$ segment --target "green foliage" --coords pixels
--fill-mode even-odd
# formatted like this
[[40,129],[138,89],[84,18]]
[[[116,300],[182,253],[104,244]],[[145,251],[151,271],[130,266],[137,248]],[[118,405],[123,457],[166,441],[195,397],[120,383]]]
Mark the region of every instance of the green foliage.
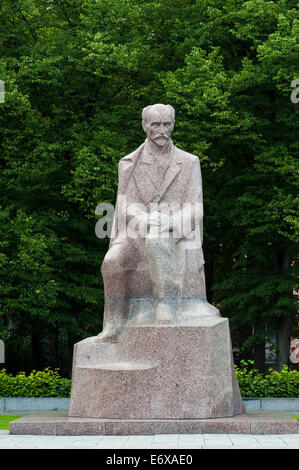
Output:
[[[182,113],[178,120],[176,138],[181,146],[200,156],[203,169],[203,183],[205,207],[205,226],[204,245],[208,282],[211,288],[210,298],[217,303],[223,314],[229,317],[235,342],[239,343],[242,352],[249,354],[256,345],[280,333],[281,319],[290,318],[292,324],[296,311],[296,297],[292,294],[298,279],[298,265],[296,261],[299,237],[297,212],[298,202],[298,109],[290,100],[290,83],[297,74],[298,43],[296,39],[299,25],[294,2],[257,1],[211,2],[198,12],[196,33],[199,40],[195,41],[195,33],[190,34],[193,40],[181,66],[164,74],[160,74],[167,98]],[[248,331],[254,328],[254,334],[249,336]]]
[[298,420],[299,420],[299,415],[291,414],[291,416]]
[[236,375],[238,380],[240,391],[243,398],[281,397],[299,398],[299,372],[295,370],[288,370],[288,366],[284,366],[280,372],[273,370],[271,367],[268,374],[263,374],[253,368],[253,361],[245,361],[244,360],[240,361],[240,367],[235,366]]
[[[278,320],[285,317],[294,318],[295,302],[292,294],[298,274],[295,256],[298,251],[298,138],[298,106],[290,101],[290,82],[297,77],[298,36],[297,2],[290,0],[223,1],[219,0],[45,0],[25,0],[21,2],[2,0],[0,7],[0,79],[5,81],[5,102],[0,104],[0,336],[6,342],[9,370],[19,371],[22,359],[13,353],[26,345],[22,370],[40,369],[46,365],[59,366],[65,375],[70,375],[73,343],[101,331],[103,311],[103,286],[100,268],[109,240],[98,240],[94,233],[96,221],[95,208],[101,201],[114,203],[117,189],[117,164],[120,158],[138,146],[144,137],[140,121],[141,108],[155,102],[170,102],[177,110],[176,127],[173,136],[175,144],[199,156],[202,164],[205,213],[204,226],[204,250],[209,299],[220,306],[222,313],[230,318],[234,340],[247,352],[277,330]],[[250,337],[247,330],[255,327],[255,335]]]
[[11,374],[7,373],[6,369],[0,370],[0,396],[3,397],[70,397],[71,383],[69,379],[61,377],[59,374],[58,369],[52,370],[46,367],[43,371],[37,371],[33,370],[27,377],[23,371],[14,376]]

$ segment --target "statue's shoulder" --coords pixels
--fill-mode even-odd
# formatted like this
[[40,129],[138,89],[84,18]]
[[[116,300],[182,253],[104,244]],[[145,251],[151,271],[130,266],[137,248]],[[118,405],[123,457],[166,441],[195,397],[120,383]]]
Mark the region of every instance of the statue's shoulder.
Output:
[[124,163],[132,161],[136,158],[138,158],[138,156],[143,148],[144,147],[144,143],[143,143],[135,150],[129,154],[125,156],[119,160],[119,165],[121,165]]
[[176,151],[177,155],[178,156],[182,159],[183,163],[187,163],[192,164],[198,162],[199,164],[199,160],[198,156],[194,155],[183,150],[175,146]]

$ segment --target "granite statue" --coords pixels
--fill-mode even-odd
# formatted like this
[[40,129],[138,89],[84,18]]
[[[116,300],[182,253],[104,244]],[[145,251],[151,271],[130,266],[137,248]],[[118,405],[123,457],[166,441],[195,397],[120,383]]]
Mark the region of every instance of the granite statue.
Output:
[[175,120],[175,110],[169,105],[156,104],[145,108],[142,113],[142,124],[147,136],[145,142],[136,150],[120,160],[117,198],[109,248],[102,265],[105,293],[104,329],[99,335],[84,339],[75,345],[74,352],[69,418],[84,418],[87,424],[96,418],[102,421],[92,424],[97,428],[94,433],[127,433],[140,434],[158,432],[192,432],[201,428],[201,419],[226,418],[241,414],[245,411],[235,374],[228,318],[222,318],[218,309],[207,302],[206,295],[202,241],[203,200],[199,158],[176,147],[170,139]]
[[[186,316],[188,309],[199,315],[219,315],[218,310],[207,302],[206,297],[203,251],[201,247],[203,207],[201,169],[199,158],[176,147],[173,143],[171,137],[175,122],[175,110],[171,105],[156,104],[146,107],[142,112],[142,125],[147,137],[144,143],[136,150],[120,160],[118,172],[119,185],[110,246],[102,265],[105,293],[104,329],[99,336],[104,341],[117,341],[129,316],[130,308],[135,301],[135,322],[150,319],[146,313],[149,309],[153,310],[154,322],[175,322],[180,321],[177,302],[184,303],[183,312]],[[144,230],[136,230],[138,224],[142,226]],[[130,230],[120,230],[120,225]]]

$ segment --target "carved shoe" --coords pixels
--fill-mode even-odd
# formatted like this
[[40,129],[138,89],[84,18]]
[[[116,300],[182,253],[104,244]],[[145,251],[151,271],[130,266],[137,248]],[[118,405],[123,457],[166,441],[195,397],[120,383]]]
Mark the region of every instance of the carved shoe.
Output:
[[122,328],[118,326],[112,325],[107,324],[103,330],[97,337],[104,342],[111,342],[109,343],[119,342],[121,336]]

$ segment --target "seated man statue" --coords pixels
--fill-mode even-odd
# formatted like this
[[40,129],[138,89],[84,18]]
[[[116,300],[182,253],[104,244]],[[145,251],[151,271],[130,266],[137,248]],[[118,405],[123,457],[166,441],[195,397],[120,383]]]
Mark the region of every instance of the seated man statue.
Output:
[[98,337],[107,342],[116,342],[120,340],[125,325],[128,321],[138,323],[178,323],[199,316],[220,316],[219,311],[207,302],[205,285],[204,262],[202,247],[202,223],[203,213],[201,172],[199,158],[175,147],[171,139],[175,121],[175,111],[171,105],[156,104],[146,107],[142,112],[142,125],[148,139],[136,150],[119,161],[118,180],[119,184],[109,249],[102,264],[102,273],[104,281],[105,297],[104,328]]

